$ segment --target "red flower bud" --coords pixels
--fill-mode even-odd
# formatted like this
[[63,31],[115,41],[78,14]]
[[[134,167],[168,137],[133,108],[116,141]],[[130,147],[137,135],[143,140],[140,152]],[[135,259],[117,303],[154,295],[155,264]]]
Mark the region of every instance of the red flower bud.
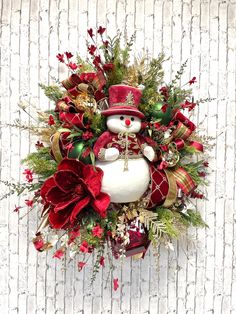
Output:
[[106,28],[104,28],[101,26],[99,26],[97,33],[99,33],[101,35],[105,32]]
[[65,63],[63,62],[65,62],[64,59],[64,54],[60,54],[60,52],[56,57],[58,58],[59,62]]

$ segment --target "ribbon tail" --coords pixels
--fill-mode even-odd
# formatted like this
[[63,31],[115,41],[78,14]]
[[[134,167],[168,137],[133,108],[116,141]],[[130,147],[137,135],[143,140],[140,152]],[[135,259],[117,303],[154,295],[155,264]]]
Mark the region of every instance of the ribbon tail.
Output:
[[165,174],[166,174],[169,185],[169,188],[165,201],[162,206],[167,207],[167,208],[171,206],[176,200],[177,196],[177,187],[175,178],[172,172],[167,170],[164,170]]
[[183,191],[185,195],[187,195],[193,191],[196,187],[196,186],[190,175],[189,175],[187,171],[180,167],[179,168],[172,171],[173,174],[176,180],[176,182],[179,188]]

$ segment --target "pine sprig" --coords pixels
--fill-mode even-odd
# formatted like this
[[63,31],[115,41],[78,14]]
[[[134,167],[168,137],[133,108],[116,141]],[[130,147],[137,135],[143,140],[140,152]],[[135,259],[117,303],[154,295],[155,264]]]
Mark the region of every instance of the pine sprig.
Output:
[[63,96],[63,92],[61,91],[59,86],[56,85],[48,86],[41,83],[39,85],[43,90],[45,95],[51,100],[55,102],[56,102]]

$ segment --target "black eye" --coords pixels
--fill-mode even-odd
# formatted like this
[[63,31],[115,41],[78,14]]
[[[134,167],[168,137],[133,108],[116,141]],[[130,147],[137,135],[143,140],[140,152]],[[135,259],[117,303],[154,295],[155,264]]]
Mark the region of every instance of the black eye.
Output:
[[134,117],[131,117],[131,121],[134,121],[135,120]]
[[121,115],[120,120],[124,120],[124,117],[122,116]]

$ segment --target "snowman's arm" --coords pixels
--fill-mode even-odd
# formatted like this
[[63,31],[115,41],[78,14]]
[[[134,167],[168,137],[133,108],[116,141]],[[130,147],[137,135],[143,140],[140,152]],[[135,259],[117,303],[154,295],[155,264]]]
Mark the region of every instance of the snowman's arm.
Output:
[[112,142],[112,136],[110,132],[106,131],[98,138],[93,148],[93,152],[94,152],[96,158],[102,161],[106,161],[105,160],[109,161],[117,159],[117,153],[119,156],[119,151],[115,148],[109,148],[107,149],[105,148],[107,144]]
[[155,143],[152,139],[143,137],[144,136],[139,135],[139,137],[138,137],[143,155],[147,158],[152,162],[157,161],[157,156],[156,152],[154,148],[155,147]]

